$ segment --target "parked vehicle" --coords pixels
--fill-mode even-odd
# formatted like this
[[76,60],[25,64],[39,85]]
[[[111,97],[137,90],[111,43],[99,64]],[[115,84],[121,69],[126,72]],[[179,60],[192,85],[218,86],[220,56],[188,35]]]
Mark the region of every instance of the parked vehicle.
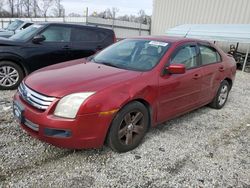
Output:
[[15,21],[10,23],[7,28],[3,29],[0,30],[0,37],[8,38],[22,30],[28,27],[34,23],[30,22],[29,22],[16,19]]
[[0,40],[0,89],[15,89],[20,83],[25,76],[34,71],[43,67],[61,62],[90,56],[94,54],[98,51],[106,47],[115,42],[115,35],[113,30],[89,26],[58,23],[44,23],[40,24],[35,24],[5,40]]
[[92,58],[76,60],[44,68],[31,74],[23,81],[14,97],[14,114],[22,126],[30,135],[59,147],[74,148],[92,148],[101,147],[105,140],[114,151],[125,152],[133,149],[138,146],[149,128],[207,104],[214,108],[219,109],[225,105],[229,92],[232,87],[236,71],[236,65],[234,59],[212,44],[207,42],[181,38],[159,37],[147,37],[141,38],[125,39],[103,50]]

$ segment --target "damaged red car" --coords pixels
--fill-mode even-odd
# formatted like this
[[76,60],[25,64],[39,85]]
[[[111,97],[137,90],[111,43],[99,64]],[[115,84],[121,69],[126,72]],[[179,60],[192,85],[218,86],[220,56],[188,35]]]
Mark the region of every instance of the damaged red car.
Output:
[[168,120],[208,104],[215,109],[220,109],[225,105],[235,77],[236,69],[236,64],[233,58],[227,55],[221,50],[209,42],[191,39],[164,37],[142,37],[123,40],[107,48],[90,58],[71,61],[47,67],[33,73],[24,79],[14,97],[13,108],[14,114],[21,126],[25,130],[32,136],[59,147],[76,149],[101,147],[106,142],[114,151],[125,152],[134,149],[140,144],[148,129]]

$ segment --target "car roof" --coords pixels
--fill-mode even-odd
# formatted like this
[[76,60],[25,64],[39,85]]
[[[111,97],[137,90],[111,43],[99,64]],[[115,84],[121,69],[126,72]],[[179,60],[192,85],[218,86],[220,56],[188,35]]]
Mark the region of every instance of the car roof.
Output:
[[38,22],[34,24],[45,25],[52,25],[65,26],[80,27],[91,28],[96,29],[100,29],[109,31],[113,31],[114,30],[100,27],[87,25],[79,24],[64,23],[56,22]]
[[209,43],[208,41],[196,39],[188,38],[181,37],[165,36],[141,36],[139,37],[134,37],[131,39],[138,39],[153,40],[165,42],[170,43],[188,42],[198,42]]

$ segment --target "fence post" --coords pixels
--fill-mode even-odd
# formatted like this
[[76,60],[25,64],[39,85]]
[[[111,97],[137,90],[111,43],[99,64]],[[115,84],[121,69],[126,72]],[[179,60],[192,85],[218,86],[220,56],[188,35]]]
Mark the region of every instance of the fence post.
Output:
[[242,72],[246,71],[245,70],[246,65],[247,63],[247,59],[249,54],[249,50],[250,46],[248,46],[245,58],[243,65]]
[[86,9],[86,16],[85,14],[86,18],[86,25],[88,25],[88,6]]
[[112,22],[112,29],[114,30],[115,19],[113,17]]

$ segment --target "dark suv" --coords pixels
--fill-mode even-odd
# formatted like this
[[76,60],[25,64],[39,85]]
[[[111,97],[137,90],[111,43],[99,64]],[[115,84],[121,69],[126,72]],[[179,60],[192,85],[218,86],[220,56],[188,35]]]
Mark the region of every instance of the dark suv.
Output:
[[8,39],[0,38],[0,89],[15,89],[26,75],[36,70],[46,66],[66,61],[90,56],[94,54],[98,51],[106,47],[115,42],[116,39],[113,30],[96,27],[61,23],[42,23],[38,24],[35,24],[19,32]]

